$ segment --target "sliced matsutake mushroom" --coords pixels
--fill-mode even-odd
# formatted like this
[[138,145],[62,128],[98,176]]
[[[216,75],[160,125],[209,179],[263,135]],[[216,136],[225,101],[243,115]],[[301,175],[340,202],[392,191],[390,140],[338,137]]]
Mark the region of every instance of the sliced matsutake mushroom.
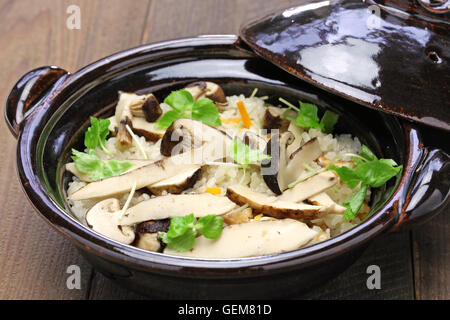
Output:
[[199,121],[188,119],[178,119],[172,123],[170,127],[166,131],[162,139],[160,150],[161,154],[168,156],[185,152],[192,149],[203,147],[204,152],[209,154],[209,158],[213,159],[210,161],[226,158],[231,144],[232,140],[226,133],[215,128],[209,126]]
[[334,213],[341,214],[345,212],[346,208],[338,204],[332,200],[330,196],[329,196],[324,192],[318,194],[311,197],[309,197],[307,201],[312,204],[315,205],[323,206],[327,208],[328,213]]
[[289,120],[285,119],[282,118],[282,114],[287,110],[282,108],[270,106],[266,108],[263,118],[262,127],[262,129],[269,130],[276,130],[283,131],[287,130],[291,122]]
[[141,223],[136,226],[136,232],[138,236],[136,243],[136,247],[149,251],[160,252],[165,246],[163,242],[158,238],[158,232],[167,232],[169,228],[170,224],[170,220],[168,218],[163,220],[151,221],[146,221]]
[[226,105],[227,103],[226,95],[222,89],[218,84],[211,82],[199,81],[187,85],[184,89],[190,92],[194,99],[196,101],[202,98],[209,98],[215,103],[219,105]]
[[134,105],[130,107],[132,115],[137,117],[144,118],[148,122],[152,123],[159,119],[163,113],[162,109],[157,99],[153,94],[146,95],[145,103],[137,105]]
[[179,194],[183,191],[193,186],[197,180],[200,175],[201,171],[201,166],[196,167],[180,173],[168,179],[159,182],[154,184],[147,187],[153,194],[159,196],[166,192],[170,194]]
[[135,239],[135,234],[133,228],[126,226],[120,226],[118,223],[118,214],[120,211],[120,204],[118,199],[110,198],[99,202],[88,211],[86,215],[86,222],[93,230],[113,240],[130,245]]
[[[149,141],[156,142],[164,136],[165,130],[160,128],[154,123],[149,122],[142,118],[137,117],[133,117],[131,121],[133,131],[136,135],[145,137]],[[117,135],[118,131],[118,127],[115,116],[108,118],[110,121],[109,131],[114,135]]]
[[317,235],[317,231],[312,230],[305,223],[290,219],[284,219],[282,220],[271,220],[232,225],[223,228],[221,236],[214,240],[201,236],[196,239],[193,249],[186,252],[178,252],[167,247],[164,251],[165,254],[193,257],[225,259],[232,258],[241,258],[274,254],[296,250],[306,245]]
[[283,133],[274,135],[267,144],[265,153],[271,156],[271,158],[262,162],[262,173],[264,180],[269,188],[276,194],[280,194],[287,189],[289,184],[297,180],[305,170],[304,165],[310,163],[319,157],[322,153],[318,139],[314,138],[306,143],[290,154],[289,155],[288,148],[293,142],[295,138],[291,132],[288,131]]
[[232,201],[240,205],[248,204],[253,209],[256,214],[260,213],[277,218],[290,218],[298,220],[306,220],[304,221],[315,219],[321,217],[325,212],[325,208],[321,206],[316,206],[303,203],[298,203],[279,200],[276,196],[268,196],[264,194],[256,192],[245,186],[241,185],[235,185],[227,188],[226,196]]
[[145,221],[152,220],[158,220],[187,215],[193,213],[198,218],[211,214],[218,215],[222,215],[232,210],[236,205],[226,197],[212,195],[208,193],[203,194],[188,194],[159,196],[142,202],[128,209],[120,221],[121,225],[131,225]]
[[[130,146],[132,143],[132,137],[125,127],[128,125],[135,131],[139,130],[136,121],[143,127],[148,127],[143,123],[151,123],[157,120],[163,113],[158,101],[153,94],[141,95],[130,93],[120,92],[119,100],[116,107],[115,117],[115,121],[118,127],[117,134],[119,146]],[[153,137],[152,141],[155,141]],[[144,135],[145,132],[141,134]]]
[[302,139],[302,134],[304,130],[293,122],[291,122],[287,130],[293,134],[294,135],[294,139],[292,143],[287,147],[287,150],[288,154],[292,154],[293,152],[297,150],[301,147],[303,138]]
[[267,141],[263,137],[252,131],[248,130],[241,130],[237,135],[237,139],[239,139],[248,146],[253,149],[259,150],[260,152],[264,152],[265,149],[267,145]]
[[80,200],[105,197],[126,192],[132,189],[135,182],[136,184],[136,189],[142,188],[172,177],[176,175],[181,171],[185,172],[189,170],[198,169],[198,164],[194,164],[191,162],[192,154],[183,154],[181,155],[172,157],[157,161],[120,175],[92,182],[83,187],[69,196],[69,200]]
[[132,137],[126,128],[127,125],[132,127],[132,123],[131,123],[133,116],[131,112],[131,106],[139,104],[143,104],[145,100],[145,96],[139,96],[133,93],[119,92],[119,100],[116,107],[115,118],[116,122],[118,125],[118,133],[117,131],[118,144],[122,146],[130,146],[132,143]]
[[337,176],[331,171],[325,171],[311,177],[295,185],[293,188],[285,190],[278,198],[282,201],[297,202],[301,202],[332,187],[337,184],[338,180]]
[[[74,163],[72,161],[71,163],[67,163],[65,166],[66,170],[68,171],[77,177],[80,181],[87,182],[91,182],[89,174],[84,174],[77,170]],[[125,173],[153,163],[155,161],[137,160],[128,160],[126,161],[132,164],[132,165]]]

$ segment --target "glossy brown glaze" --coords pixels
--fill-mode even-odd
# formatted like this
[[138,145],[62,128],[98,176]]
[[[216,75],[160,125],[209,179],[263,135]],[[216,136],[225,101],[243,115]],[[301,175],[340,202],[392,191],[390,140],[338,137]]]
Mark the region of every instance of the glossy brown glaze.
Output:
[[32,114],[33,108],[51,94],[52,88],[54,88],[56,83],[69,73],[62,69],[55,67],[42,67],[33,70],[24,75],[15,85],[8,96],[5,108],[5,118],[9,128],[15,137],[17,137],[20,131],[19,127],[22,122],[23,126],[25,119]]
[[315,85],[363,105],[445,130],[450,130],[450,41],[448,13],[437,14],[429,11],[419,4],[417,0],[401,1],[376,1],[345,0],[341,1],[325,1],[298,6],[273,14],[244,26],[240,36],[261,56],[294,75]]
[[[64,76],[57,82],[41,82],[40,86],[50,88],[52,93],[34,106],[33,115],[21,123],[18,142],[17,163],[19,175],[25,193],[36,210],[49,224],[75,244],[96,269],[125,286],[145,294],[183,298],[264,298],[279,297],[310,288],[337,275],[353,262],[372,239],[395,226],[406,225],[438,213],[448,202],[448,185],[439,180],[449,175],[448,157],[444,152],[427,148],[421,140],[419,130],[391,116],[362,107],[318,89],[288,74],[252,53],[234,36],[207,36],[152,44],[119,53],[96,62],[69,76]],[[388,190],[374,192],[380,197],[378,210],[359,226],[335,238],[303,249],[270,256],[224,260],[190,259],[149,252],[113,241],[82,225],[72,217],[65,201],[65,189],[71,177],[62,167],[69,160],[71,147],[78,148],[83,144],[83,134],[91,116],[109,116],[117,102],[119,90],[142,93],[153,92],[159,100],[173,90],[199,79],[218,82],[228,95],[242,93],[249,96],[255,87],[259,87],[259,94],[271,96],[269,102],[276,103],[280,95],[291,101],[300,99],[317,104],[322,112],[329,108],[342,116],[336,128],[337,133],[350,133],[357,136],[381,157],[392,158],[404,165],[405,169],[397,184],[390,180]],[[441,193],[441,197],[433,197],[428,210],[414,211],[413,198],[418,195],[416,185],[423,172],[420,168],[433,168],[427,194]],[[6,114],[16,114],[18,110],[11,99],[7,105]]]

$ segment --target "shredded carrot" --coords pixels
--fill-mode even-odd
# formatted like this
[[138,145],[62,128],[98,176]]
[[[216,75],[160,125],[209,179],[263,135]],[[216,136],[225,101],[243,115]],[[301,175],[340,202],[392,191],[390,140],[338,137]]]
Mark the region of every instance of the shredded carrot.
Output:
[[263,216],[263,214],[260,214],[254,217],[254,221],[260,221]]
[[240,100],[237,104],[239,111],[240,112],[244,127],[248,129],[252,126],[252,123],[250,118],[245,107],[244,103],[241,101]]
[[222,189],[220,188],[208,188],[204,191],[206,192],[214,195],[220,195],[222,193]]

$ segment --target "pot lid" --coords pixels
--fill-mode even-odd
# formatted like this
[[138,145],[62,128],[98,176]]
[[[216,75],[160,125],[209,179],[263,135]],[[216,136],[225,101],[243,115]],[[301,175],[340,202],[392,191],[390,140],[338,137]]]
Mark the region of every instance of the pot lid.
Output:
[[434,127],[450,131],[450,96],[449,92],[450,76],[450,22],[449,15],[450,1],[438,0],[365,0],[341,0],[339,1],[323,1],[300,5],[270,15],[245,25],[240,32],[241,38],[259,55],[292,74],[319,87],[357,103]]

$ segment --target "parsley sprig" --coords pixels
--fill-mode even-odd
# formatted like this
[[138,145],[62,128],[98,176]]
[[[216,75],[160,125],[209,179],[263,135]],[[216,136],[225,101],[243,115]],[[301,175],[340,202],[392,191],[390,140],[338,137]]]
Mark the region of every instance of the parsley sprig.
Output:
[[198,231],[207,238],[212,239],[218,238],[222,234],[223,218],[215,215],[208,215],[201,218],[196,221],[193,213],[182,217],[173,217],[171,220],[168,232],[159,232],[158,234],[162,241],[168,245],[171,248],[179,252],[186,252],[193,248]]
[[84,142],[89,152],[85,153],[72,149],[73,158],[76,169],[81,173],[89,175],[89,180],[94,181],[118,175],[124,172],[132,166],[132,164],[128,162],[113,159],[106,162],[103,161],[96,155],[95,150],[99,146],[102,150],[109,155],[113,154],[107,150],[105,144],[109,132],[108,128],[111,122],[107,119],[98,119],[94,117],[90,117],[91,125],[86,132]]
[[157,125],[162,128],[167,128],[175,121],[182,118],[191,118],[202,122],[211,126],[217,126],[221,124],[219,111],[213,101],[208,98],[203,98],[194,102],[193,97],[189,91],[183,89],[183,90],[174,91],[163,101],[174,109],[167,112],[157,121]]
[[85,138],[84,142],[86,147],[90,150],[94,150],[99,146],[106,154],[111,155],[110,151],[106,149],[105,142],[106,144],[106,139],[109,133],[109,129],[108,128],[110,124],[110,119],[98,119],[94,117],[90,117],[91,126],[90,126],[85,134]]
[[246,169],[250,164],[259,162],[263,160],[272,158],[268,155],[263,153],[256,149],[253,149],[241,141],[234,137],[231,147],[230,152],[230,157],[238,164],[243,168]]
[[[290,108],[284,112],[282,116],[287,119],[296,124],[297,126],[305,128],[315,128],[320,130],[325,133],[332,133],[335,125],[338,121],[339,117],[336,113],[326,110],[321,120],[318,115],[318,109],[316,105],[299,101],[300,108],[296,107],[289,102],[282,98],[278,99],[285,104]],[[297,116],[295,117],[289,115],[289,110],[291,109],[297,111]]]
[[346,166],[339,167],[335,165],[332,165],[326,168],[334,171],[339,175],[341,181],[353,189],[359,185],[361,185],[360,189],[349,199],[342,205],[347,208],[343,217],[349,220],[354,219],[364,202],[367,192],[369,186],[373,188],[378,188],[384,185],[386,182],[400,173],[403,167],[398,165],[393,159],[378,159],[376,156],[367,146],[363,145],[360,155],[352,158],[352,160],[355,165],[355,169],[352,169]]

